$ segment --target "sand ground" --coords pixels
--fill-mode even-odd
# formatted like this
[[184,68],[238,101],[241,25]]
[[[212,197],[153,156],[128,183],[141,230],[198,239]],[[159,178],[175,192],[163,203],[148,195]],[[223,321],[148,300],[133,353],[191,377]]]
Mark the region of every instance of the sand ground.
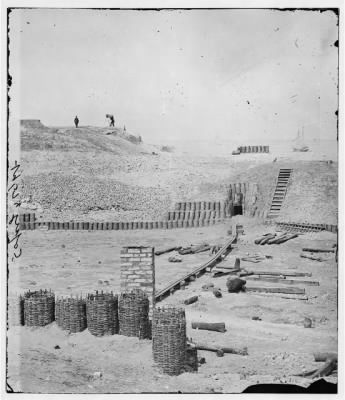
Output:
[[[8,382],[15,391],[50,393],[120,393],[149,392],[238,393],[251,384],[267,382],[295,382],[305,386],[310,383],[308,379],[292,376],[316,368],[321,364],[314,362],[313,351],[337,351],[337,266],[333,257],[321,262],[299,258],[300,249],[306,245],[330,246],[336,242],[336,235],[327,232],[306,234],[281,245],[258,246],[253,243],[255,237],[273,229],[253,219],[237,217],[243,224],[246,231],[230,254],[242,256],[247,253],[259,252],[274,257],[257,264],[242,262],[242,267],[250,269],[288,270],[313,273],[311,278],[291,278],[318,281],[321,286],[294,285],[305,288],[308,300],[287,299],[250,293],[231,294],[226,292],[226,276],[215,278],[206,274],[166,299],[159,304],[180,304],[191,295],[199,295],[199,301],[186,307],[187,333],[195,342],[209,345],[248,348],[248,357],[228,354],[221,358],[212,353],[199,350],[198,355],[206,358],[206,363],[200,366],[198,374],[185,373],[177,377],[162,375],[153,363],[151,341],[114,335],[100,338],[93,337],[87,330],[77,334],[68,334],[53,323],[44,328],[10,327],[8,334]],[[28,289],[51,288],[56,294],[85,293],[98,289],[120,291],[120,248],[132,244],[153,246],[157,249],[171,245],[185,245],[201,243],[225,243],[229,222],[209,227],[172,230],[83,232],[27,231],[23,233],[22,242],[23,254],[18,265],[11,266],[9,277],[9,297]],[[156,257],[156,290],[163,288],[183,274],[194,269],[208,259],[208,253],[184,256],[181,264],[168,263],[168,254]],[[191,329],[191,321],[225,322],[227,331],[223,333]],[[215,298],[212,293],[201,291],[201,285],[210,282],[222,289],[223,298]],[[278,286],[282,285],[247,280],[247,286]],[[313,328],[307,329],[303,326],[304,316],[313,319]],[[94,378],[94,372],[101,372],[101,378]],[[336,375],[329,380],[337,381]],[[255,316],[262,320],[251,320]],[[54,349],[57,344],[61,349]]]

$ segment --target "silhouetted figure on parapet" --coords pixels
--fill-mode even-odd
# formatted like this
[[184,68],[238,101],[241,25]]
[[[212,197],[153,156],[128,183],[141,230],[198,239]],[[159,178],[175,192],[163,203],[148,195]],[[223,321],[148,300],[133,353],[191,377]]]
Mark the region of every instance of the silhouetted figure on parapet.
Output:
[[79,120],[77,116],[76,116],[74,120],[75,126],[77,128],[78,128]]

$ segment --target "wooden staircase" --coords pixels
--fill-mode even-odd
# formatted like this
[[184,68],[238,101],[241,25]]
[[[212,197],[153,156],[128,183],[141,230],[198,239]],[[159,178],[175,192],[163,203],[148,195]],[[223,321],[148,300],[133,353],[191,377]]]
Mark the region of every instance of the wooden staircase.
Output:
[[286,195],[288,183],[292,172],[292,169],[280,169],[278,177],[277,183],[273,197],[272,202],[267,218],[272,219],[278,217],[281,208],[283,203],[283,201]]

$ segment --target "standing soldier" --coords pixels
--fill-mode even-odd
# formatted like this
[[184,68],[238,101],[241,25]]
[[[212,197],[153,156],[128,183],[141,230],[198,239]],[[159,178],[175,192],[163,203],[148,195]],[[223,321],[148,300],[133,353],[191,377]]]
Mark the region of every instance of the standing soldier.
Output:
[[75,127],[78,128],[79,120],[77,116],[75,116],[74,123],[75,123]]
[[110,117],[110,127],[114,127],[115,119],[114,121],[114,117],[112,114]]

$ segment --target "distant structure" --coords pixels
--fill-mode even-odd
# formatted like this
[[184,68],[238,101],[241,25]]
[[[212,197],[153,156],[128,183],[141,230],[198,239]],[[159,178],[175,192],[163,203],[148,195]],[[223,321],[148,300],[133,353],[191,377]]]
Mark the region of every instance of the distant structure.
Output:
[[[241,153],[269,153],[269,146],[242,146],[238,147],[237,151]],[[238,154],[237,152],[236,154]]]
[[25,128],[45,128],[45,127],[41,122],[39,119],[21,119],[20,121],[20,125]]

